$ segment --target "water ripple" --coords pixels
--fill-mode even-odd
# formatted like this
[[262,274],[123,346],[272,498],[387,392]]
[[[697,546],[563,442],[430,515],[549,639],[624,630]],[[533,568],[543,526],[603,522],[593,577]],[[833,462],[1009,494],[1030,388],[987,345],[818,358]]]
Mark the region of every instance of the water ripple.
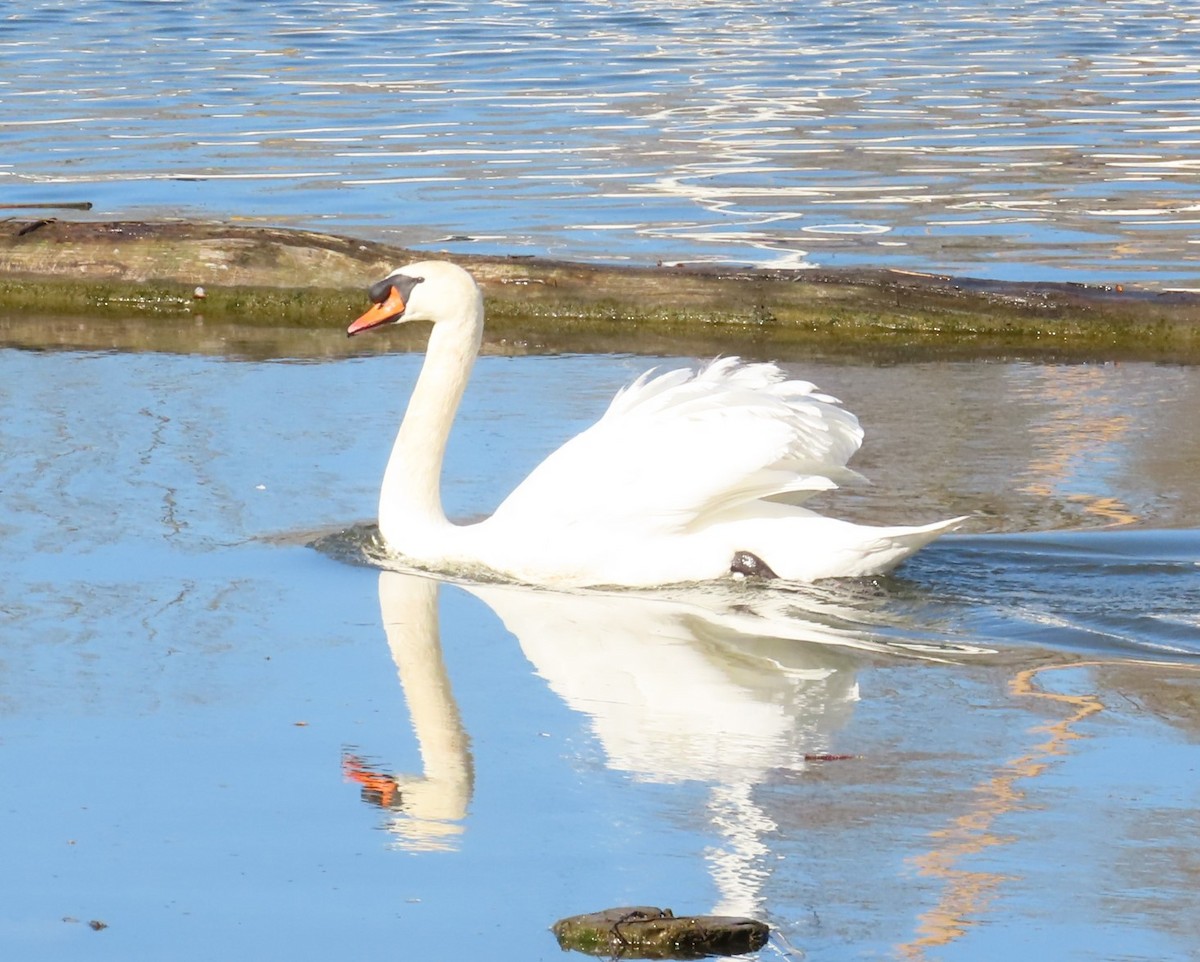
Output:
[[766,264],[879,265],[991,276],[1196,286],[1200,200],[1199,13],[1175,0],[1087,4],[1024,0],[897,6],[877,0],[820,0],[797,9],[764,3],[567,0],[552,9],[523,0],[431,2],[398,15],[383,2],[254,4],[223,0],[204,5],[89,0],[69,6],[35,1],[0,23],[0,176],[8,203],[91,200],[105,217],[156,211],[222,216],[237,214],[392,237],[413,245],[615,260],[703,260]]

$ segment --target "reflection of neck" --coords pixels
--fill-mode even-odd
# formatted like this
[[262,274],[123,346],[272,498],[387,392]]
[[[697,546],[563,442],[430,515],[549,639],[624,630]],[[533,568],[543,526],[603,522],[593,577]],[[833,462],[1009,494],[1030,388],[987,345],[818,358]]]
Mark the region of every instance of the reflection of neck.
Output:
[[424,362],[394,444],[385,474],[380,498],[379,523],[384,540],[402,546],[423,531],[447,527],[440,497],[441,471],[452,423],[468,381],[481,338],[482,325],[474,318],[436,323],[431,332]]
[[380,574],[379,590],[382,614],[389,646],[406,697],[423,764],[423,777],[400,780],[404,812],[419,824],[398,827],[404,834],[428,840],[458,831],[459,827],[444,824],[465,818],[473,787],[473,766],[467,737],[453,695],[441,653],[437,614],[437,581],[385,571]]

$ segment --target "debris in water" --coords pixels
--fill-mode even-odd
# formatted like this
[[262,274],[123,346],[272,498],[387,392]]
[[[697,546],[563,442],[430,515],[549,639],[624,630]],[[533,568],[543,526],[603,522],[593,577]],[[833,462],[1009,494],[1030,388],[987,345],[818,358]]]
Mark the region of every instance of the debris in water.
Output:
[[710,955],[735,955],[756,951],[766,944],[770,929],[765,923],[747,918],[722,916],[674,916],[671,910],[645,906],[607,909],[599,912],[560,919],[551,927],[562,949],[618,958],[663,959],[695,959]]

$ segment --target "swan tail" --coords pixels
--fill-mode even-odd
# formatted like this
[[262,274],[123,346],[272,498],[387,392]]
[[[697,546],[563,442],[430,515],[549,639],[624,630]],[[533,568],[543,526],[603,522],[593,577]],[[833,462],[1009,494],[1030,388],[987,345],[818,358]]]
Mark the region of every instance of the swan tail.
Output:
[[[965,516],[918,526],[898,526],[876,527],[854,524],[805,512],[793,522],[779,518],[768,521],[769,527],[759,529],[736,549],[753,553],[781,579],[806,583],[834,577],[866,577],[885,574],[943,534],[956,529],[969,518]],[[749,529],[739,526],[737,534],[750,534]]]
[[955,530],[968,520],[968,515],[919,526],[899,526],[879,529],[876,533],[876,539],[864,553],[863,562],[868,569],[863,571],[862,575],[884,574],[945,533]]

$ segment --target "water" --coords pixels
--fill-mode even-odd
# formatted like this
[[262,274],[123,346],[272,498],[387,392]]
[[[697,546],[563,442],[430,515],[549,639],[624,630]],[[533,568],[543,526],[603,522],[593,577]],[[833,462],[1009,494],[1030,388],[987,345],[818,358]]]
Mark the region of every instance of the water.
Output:
[[893,4],[876,0],[815,0],[800,7],[769,2],[654,2],[443,0],[402,8],[380,2],[144,2],[140,0],[36,0],[0,20],[0,180],[4,202],[91,201],[94,216],[206,216],[324,228],[453,252],[527,253],[608,262],[709,261],[744,264],[893,267],[1019,280],[1062,280],[1196,288],[1200,199],[1200,16],[1192,3],[1163,0],[1096,3],[1030,1]]
[[[404,354],[323,361],[238,361],[189,354],[2,350],[0,357],[0,855],[9,881],[0,909],[0,953],[18,959],[341,958],[384,953],[510,960],[561,958],[547,927],[558,917],[628,903],[755,914],[778,931],[760,957],[946,959],[1029,957],[1193,959],[1200,940],[1195,921],[1200,559],[1195,431],[1200,369],[1133,364],[936,363],[887,367],[812,360],[801,369],[860,413],[869,436],[858,465],[876,484],[832,493],[823,505],[847,517],[917,521],[978,509],[971,534],[942,541],[890,577],[786,592],[743,585],[670,595],[565,595],[497,585],[445,584],[366,564],[364,546],[392,430],[420,358]],[[460,516],[486,513],[545,451],[587,422],[648,358],[568,356],[482,359],[459,421],[447,464],[447,507]]]

